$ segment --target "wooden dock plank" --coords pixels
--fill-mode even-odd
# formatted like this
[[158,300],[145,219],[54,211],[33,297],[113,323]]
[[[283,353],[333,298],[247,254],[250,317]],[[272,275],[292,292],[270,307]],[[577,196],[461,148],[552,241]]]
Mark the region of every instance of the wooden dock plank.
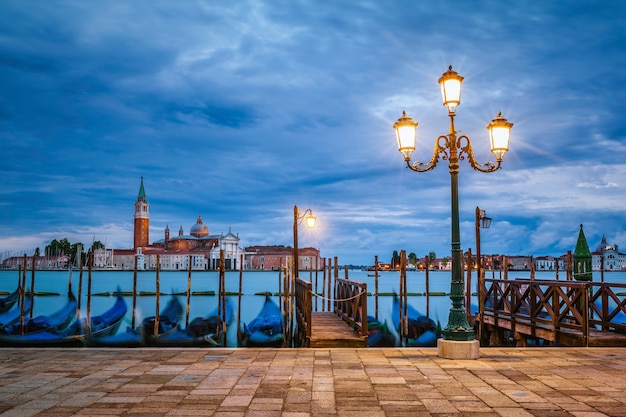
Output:
[[332,312],[311,312],[311,330],[310,347],[314,348],[319,347],[366,347],[367,343],[366,338],[355,333],[353,329]]

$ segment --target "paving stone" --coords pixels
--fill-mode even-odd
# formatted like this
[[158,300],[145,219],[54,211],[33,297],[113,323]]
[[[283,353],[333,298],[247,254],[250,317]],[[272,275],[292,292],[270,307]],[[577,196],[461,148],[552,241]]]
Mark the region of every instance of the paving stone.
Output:
[[579,417],[626,416],[626,356],[620,348],[482,348],[480,360],[463,361],[438,358],[436,349],[391,348],[384,349],[88,349],[2,349],[4,359],[0,367],[0,413],[4,416],[104,416],[108,415],[161,416],[310,416],[449,416],[491,417],[496,416],[575,416]]

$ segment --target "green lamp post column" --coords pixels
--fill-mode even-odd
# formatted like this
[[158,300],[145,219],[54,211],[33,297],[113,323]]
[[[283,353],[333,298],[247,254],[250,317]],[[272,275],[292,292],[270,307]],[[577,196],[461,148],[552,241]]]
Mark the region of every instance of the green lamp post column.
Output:
[[499,114],[486,126],[490,133],[491,149],[497,162],[478,163],[475,159],[470,138],[465,135],[458,136],[454,123],[456,108],[460,103],[461,85],[464,77],[453,71],[451,65],[438,81],[441,87],[443,99],[443,105],[447,107],[450,120],[449,132],[436,138],[433,154],[430,161],[426,163],[418,162],[411,163],[411,154],[415,150],[417,122],[404,113],[393,126],[396,132],[399,150],[403,155],[408,168],[417,172],[425,172],[433,169],[441,158],[449,161],[448,165],[451,178],[451,241],[452,271],[450,297],[452,304],[447,325],[443,330],[443,340],[462,341],[469,341],[474,339],[474,332],[468,323],[463,303],[464,297],[464,284],[462,254],[460,238],[460,225],[458,179],[459,161],[466,158],[473,169],[483,172],[492,172],[500,169],[503,156],[508,150],[510,131],[513,125]]

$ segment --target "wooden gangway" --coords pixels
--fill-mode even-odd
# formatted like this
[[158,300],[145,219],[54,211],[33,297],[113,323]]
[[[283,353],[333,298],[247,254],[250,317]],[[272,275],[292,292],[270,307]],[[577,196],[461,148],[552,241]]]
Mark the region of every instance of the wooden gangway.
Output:
[[298,277],[295,284],[296,308],[296,337],[295,344],[299,347],[367,347],[368,334],[367,329],[367,284],[345,279],[335,279],[335,287],[332,312],[312,312],[312,299],[314,295],[312,291],[312,284]]
[[538,340],[565,346],[626,346],[626,284],[524,279],[506,280],[486,279],[477,321],[481,325],[480,334],[482,343],[501,344],[504,332],[512,332],[518,345],[526,345],[529,341]]

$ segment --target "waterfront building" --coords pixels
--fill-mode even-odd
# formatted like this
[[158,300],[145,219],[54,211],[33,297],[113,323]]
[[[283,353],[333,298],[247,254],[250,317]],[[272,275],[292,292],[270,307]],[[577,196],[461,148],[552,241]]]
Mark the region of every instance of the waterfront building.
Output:
[[[282,246],[251,246],[245,248],[249,269],[263,271],[277,271],[292,265],[293,259],[293,248]],[[324,259],[320,257],[320,251],[315,248],[307,247],[298,249],[299,269],[304,271],[319,270],[323,269],[324,265]]]
[[534,258],[535,270],[538,271],[557,271],[557,267],[559,271],[564,271],[567,265],[567,255],[563,255],[563,256],[556,258],[552,256],[541,256]]
[[515,256],[507,256],[506,261],[508,265],[508,270],[530,270],[530,266],[534,259],[530,256],[521,256],[517,255]]
[[626,254],[619,252],[617,244],[608,244],[605,236],[603,235],[601,242],[591,254],[592,258],[592,264],[593,270],[598,271],[602,269],[606,271],[622,271],[626,270]]
[[[108,248],[96,250],[94,256],[94,264],[95,268],[122,270],[134,269],[136,260],[138,270],[156,270],[158,260],[160,269],[165,271],[188,270],[191,265],[191,270],[217,270],[220,266],[220,258],[222,249],[224,254],[224,269],[229,270],[239,270],[241,261],[246,252],[239,246],[240,237],[229,229],[228,233],[210,234],[208,226],[204,222],[200,215],[195,224],[189,229],[189,234],[185,234],[181,224],[176,236],[171,236],[169,225],[165,228],[163,238],[155,241],[150,244],[148,240],[150,223],[149,206],[142,176],[134,213],[134,249],[114,249]],[[247,267],[244,261],[243,269]]]
[[[41,270],[50,269],[64,269],[68,267],[71,258],[67,255],[61,255],[57,256],[51,255],[53,256],[26,256],[26,265],[28,270],[32,269],[34,259],[35,265],[35,269]],[[2,269],[23,269],[24,265],[24,256],[12,256],[2,261]]]

